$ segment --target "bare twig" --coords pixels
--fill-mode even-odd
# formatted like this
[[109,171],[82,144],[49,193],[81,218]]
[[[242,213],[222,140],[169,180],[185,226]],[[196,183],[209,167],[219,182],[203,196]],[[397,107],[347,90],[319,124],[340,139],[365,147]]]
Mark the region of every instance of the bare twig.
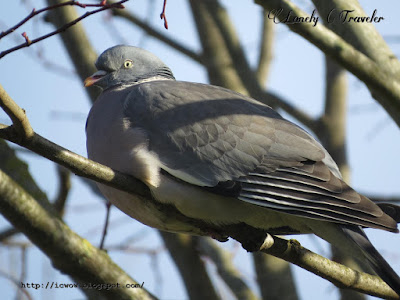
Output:
[[64,211],[65,204],[71,187],[70,172],[69,170],[62,166],[58,165],[57,164],[57,169],[59,181],[58,194],[53,204],[54,207],[57,213],[61,216],[63,215]]
[[105,239],[107,234],[109,223],[110,213],[111,205],[111,201],[110,203],[107,199],[106,204],[106,216],[104,225],[103,229],[102,236],[100,244],[99,249],[104,249],[104,247]]
[[[31,40],[24,35],[26,42],[19,45],[4,51],[0,52],[0,59],[6,55],[10,53],[29,46],[36,43],[67,30],[68,28],[72,26],[89,16],[100,12],[106,10],[116,8],[120,9],[125,7],[121,4],[129,0],[122,0],[116,3],[108,4],[84,4],[87,6],[97,6],[95,7],[101,6],[100,8],[92,11],[87,12],[78,18],[51,32],[38,38]],[[71,2],[76,3],[75,0]],[[56,4],[59,5],[61,4]]]
[[101,7],[105,5],[105,3],[97,4],[83,4],[76,1],[69,1],[61,3],[60,3],[53,5],[37,10],[34,8],[28,16],[12,27],[5,31],[1,32],[0,37],[0,39],[4,37],[13,32],[23,25],[35,16],[47,11],[58,8],[63,6],[74,5],[79,6],[83,8],[90,7]]
[[153,37],[166,44],[181,53],[199,63],[203,63],[205,61],[201,55],[190,49],[186,46],[180,43],[179,42],[168,37],[159,31],[150,26],[147,22],[143,21],[138,17],[131,12],[129,12],[126,10],[114,10],[113,13],[115,15],[123,18],[138,26],[148,34],[148,35]]
[[8,280],[14,284],[17,287],[19,292],[23,293],[28,300],[33,300],[32,296],[29,293],[27,289],[21,288],[20,280],[1,270],[0,271],[0,276]]
[[2,243],[6,240],[18,233],[20,232],[15,228],[11,227],[13,228],[10,228],[6,229],[1,232],[0,233],[0,242]]
[[163,5],[163,9],[160,15],[160,18],[163,19],[164,19],[164,25],[165,29],[168,29],[168,24],[166,16],[166,8],[167,0],[164,0]]

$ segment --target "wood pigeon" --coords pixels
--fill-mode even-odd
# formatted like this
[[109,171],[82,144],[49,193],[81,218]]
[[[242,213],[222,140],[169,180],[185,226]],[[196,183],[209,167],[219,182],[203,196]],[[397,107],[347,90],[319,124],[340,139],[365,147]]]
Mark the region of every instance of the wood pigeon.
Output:
[[[85,80],[85,86],[96,85],[104,89],[90,111],[86,126],[88,158],[135,177],[146,184],[159,205],[172,205],[182,214],[192,219],[201,220],[215,230],[229,224],[242,224],[274,234],[314,234],[357,258],[366,258],[380,277],[400,295],[400,278],[369,241],[361,227],[370,227],[397,233],[398,207],[382,206],[386,212],[366,197],[357,193],[342,180],[338,167],[326,150],[307,132],[282,117],[270,107],[251,98],[221,87],[197,83],[176,81],[170,69],[152,53],[136,47],[120,45],[110,48],[101,54],[95,64],[98,71]],[[104,185],[99,184],[101,191],[108,200],[130,216],[147,225],[163,230],[195,234],[199,231],[190,222],[184,223],[147,205],[136,196]]]

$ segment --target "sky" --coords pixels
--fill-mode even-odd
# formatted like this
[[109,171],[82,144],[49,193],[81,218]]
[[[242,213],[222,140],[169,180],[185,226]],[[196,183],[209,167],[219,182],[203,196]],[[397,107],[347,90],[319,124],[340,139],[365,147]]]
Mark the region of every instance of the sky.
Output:
[[[8,55],[0,60],[0,83],[14,100],[26,111],[33,129],[41,135],[81,155],[86,156],[84,127],[90,104],[81,81],[73,72],[73,67],[58,37],[53,37],[41,43]],[[348,79],[349,89],[348,99],[347,152],[352,174],[351,185],[361,193],[400,197],[400,158],[400,134],[397,126],[371,97],[364,85],[349,73]],[[157,232],[129,218],[115,208],[112,211],[110,232],[106,241],[110,256],[136,280],[162,299],[183,299],[188,298],[173,264],[158,237]],[[277,93],[316,117],[322,112],[324,93],[324,57],[318,49],[291,32],[283,24],[276,26],[276,37],[273,62],[268,84],[271,91]],[[107,14],[90,16],[83,23],[96,50],[100,53],[109,47],[122,43],[143,47],[160,57],[172,70],[179,81],[207,82],[207,75],[201,66],[153,39],[145,36],[143,32],[121,20],[110,23]],[[194,50],[200,49],[194,24],[186,0],[168,1],[167,12],[169,31],[164,30],[163,23],[159,18],[163,0],[146,1],[137,0],[127,2],[126,7],[146,19],[156,28]],[[102,225],[105,213],[103,202],[87,188],[78,177],[72,175],[73,185],[66,209],[65,221],[72,229],[95,245],[99,245]],[[261,9],[251,1],[232,1],[224,0],[224,4],[230,14],[251,62],[256,62],[261,19]],[[400,43],[391,37],[399,36],[400,20],[397,14],[400,4],[397,0],[389,0],[382,2],[365,0],[360,2],[368,16],[377,8],[377,14],[386,18],[375,26],[387,40],[396,55],[400,55]],[[29,169],[50,200],[54,199],[57,189],[56,167],[53,163],[34,154],[19,151],[19,156],[29,163]],[[26,282],[43,283],[49,281],[70,282],[69,278],[52,269],[49,260],[34,247],[28,249]],[[293,267],[295,277],[300,286],[299,291],[302,299],[338,299],[337,291],[329,283],[306,271]],[[21,253],[13,248],[0,247],[0,288],[6,300],[14,297],[16,291],[1,274],[5,272],[19,278],[21,263]],[[367,234],[395,270],[400,272],[400,236],[376,230],[367,230]],[[0,11],[0,31],[18,22],[29,13],[32,7],[39,9],[45,6],[45,1],[8,1],[7,6]],[[32,39],[54,29],[39,19],[35,19],[20,30],[0,42],[0,52],[24,41],[20,35],[25,30]],[[234,263],[250,285],[255,285],[251,259],[236,242],[228,242],[223,245],[225,249],[231,251]],[[39,290],[29,291],[34,299],[80,299],[84,296],[77,290]],[[326,243],[316,238],[306,236],[296,237],[303,245],[323,255],[330,255]],[[209,261],[207,265],[224,298],[229,300],[232,296],[215,274],[215,268]],[[131,251],[121,251],[112,246],[130,241]],[[311,2],[301,1],[300,5],[311,12],[313,7]],[[0,123],[10,124],[6,115],[0,111]],[[7,221],[0,217],[0,229],[9,227]]]

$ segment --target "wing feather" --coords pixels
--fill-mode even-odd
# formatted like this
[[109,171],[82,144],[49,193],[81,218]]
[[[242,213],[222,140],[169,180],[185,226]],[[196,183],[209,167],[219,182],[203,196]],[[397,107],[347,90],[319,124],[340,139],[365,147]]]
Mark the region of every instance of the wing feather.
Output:
[[124,112],[132,127],[144,128],[149,137],[149,150],[154,152],[160,160],[160,167],[174,177],[184,181],[230,197],[235,196],[240,200],[270,209],[315,219],[379,228],[394,231],[398,230],[396,222],[371,201],[353,190],[341,180],[340,172],[331,157],[318,142],[302,129],[290,122],[285,120],[271,108],[252,99],[223,88],[193,83],[173,81],[153,81],[133,86],[125,102]]

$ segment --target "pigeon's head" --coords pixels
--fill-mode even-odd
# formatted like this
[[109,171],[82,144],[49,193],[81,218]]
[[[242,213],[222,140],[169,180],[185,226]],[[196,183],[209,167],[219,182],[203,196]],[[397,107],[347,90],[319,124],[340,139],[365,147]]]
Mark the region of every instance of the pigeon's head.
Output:
[[134,84],[149,80],[158,79],[174,79],[172,72],[160,59],[148,51],[132,46],[119,45],[108,49],[100,55],[95,64],[98,71],[84,81],[85,87],[93,85],[96,85],[104,89],[116,86]]

